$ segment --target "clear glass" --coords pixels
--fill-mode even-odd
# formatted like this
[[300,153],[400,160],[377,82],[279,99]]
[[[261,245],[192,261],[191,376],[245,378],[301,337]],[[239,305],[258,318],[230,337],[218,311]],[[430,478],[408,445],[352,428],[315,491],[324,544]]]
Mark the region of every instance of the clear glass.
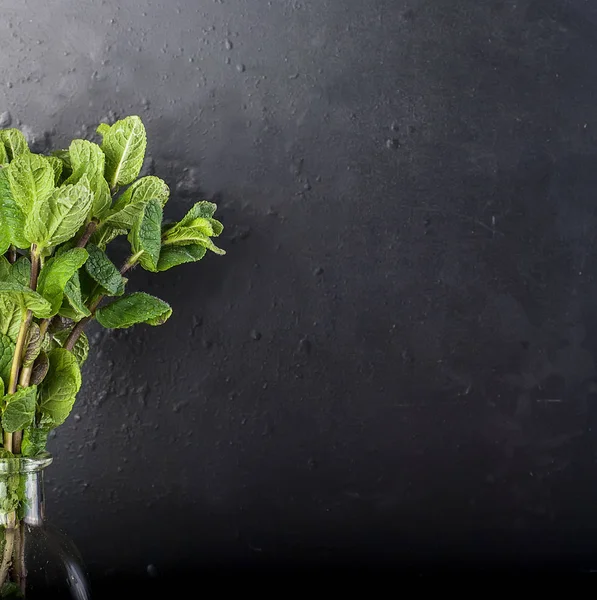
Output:
[[47,525],[45,519],[43,471],[53,460],[48,453],[35,458],[0,458],[0,598],[55,599],[69,599],[86,600],[90,598],[89,588],[80,554],[70,539],[58,530]]

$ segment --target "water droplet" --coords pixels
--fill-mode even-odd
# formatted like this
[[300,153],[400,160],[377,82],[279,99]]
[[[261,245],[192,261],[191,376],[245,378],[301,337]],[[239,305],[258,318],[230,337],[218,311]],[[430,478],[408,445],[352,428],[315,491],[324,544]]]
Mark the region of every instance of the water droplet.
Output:
[[311,354],[312,345],[310,341],[307,337],[303,337],[299,342],[298,348],[300,352],[307,354]]
[[386,147],[389,149],[394,150],[398,149],[400,145],[398,140],[395,138],[390,138],[386,140]]
[[80,422],[81,418],[82,417],[78,414],[76,414],[74,415],[74,419],[76,422]]
[[158,571],[156,566],[152,564],[148,564],[146,569],[149,576],[154,578],[158,576]]
[[244,72],[246,68],[244,64],[237,64],[236,68],[238,72]]
[[255,330],[252,330],[250,334],[252,339],[256,341],[258,341],[261,339],[262,335],[259,331]]
[[0,114],[0,128],[5,128],[10,126],[12,122],[12,117],[10,111],[6,111]]
[[13,83],[9,81],[6,84],[6,85],[10,90],[13,86]]
[[231,60],[230,57],[226,57],[225,62],[228,66],[229,65],[231,64]]
[[390,125],[390,129],[395,132],[398,132],[399,130],[399,125],[397,121],[395,121]]
[[324,270],[321,266],[319,266],[315,268],[313,272],[315,276],[319,276],[323,274]]
[[233,48],[233,44],[230,39],[226,39],[225,42],[225,46],[226,50],[230,50]]

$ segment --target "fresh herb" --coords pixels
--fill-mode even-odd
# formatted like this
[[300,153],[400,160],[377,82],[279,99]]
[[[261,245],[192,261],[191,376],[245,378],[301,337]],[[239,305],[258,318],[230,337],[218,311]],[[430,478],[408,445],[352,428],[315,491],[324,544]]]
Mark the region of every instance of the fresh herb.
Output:
[[[48,156],[32,153],[22,133],[15,129],[0,130],[0,415],[2,456],[34,456],[44,451],[49,431],[63,423],[70,413],[81,385],[81,366],[90,348],[83,329],[93,318],[105,328],[125,328],[137,324],[161,325],[173,312],[166,302],[141,291],[126,295],[127,272],[137,265],[154,273],[203,258],[208,250],[219,255],[225,253],[212,242],[224,229],[213,217],[217,205],[209,202],[197,202],[180,222],[163,225],[163,213],[170,194],[167,184],[156,176],[139,177],[147,143],[145,128],[139,117],[130,116],[111,125],[101,124],[96,130],[102,138],[100,146],[87,140],[74,140],[67,150],[59,150]],[[127,236],[131,254],[119,269],[111,260],[106,246],[118,236]]]

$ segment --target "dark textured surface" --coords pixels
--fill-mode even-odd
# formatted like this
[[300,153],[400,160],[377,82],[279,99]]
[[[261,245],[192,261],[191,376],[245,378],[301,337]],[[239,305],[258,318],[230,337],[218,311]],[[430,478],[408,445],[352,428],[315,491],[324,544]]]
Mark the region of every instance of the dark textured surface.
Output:
[[196,199],[217,198],[226,230],[222,244],[229,253],[157,277],[134,272],[133,285],[165,298],[175,307],[174,317],[161,329],[140,328],[126,333],[97,332],[78,409],[51,443],[57,459],[48,482],[50,515],[76,539],[96,576],[117,572],[165,574],[172,565],[257,564],[308,558],[317,562],[403,557],[439,560],[468,552],[482,560],[565,560],[589,566],[597,520],[596,437],[597,227],[597,64],[597,7],[582,0],[332,0],[40,1],[2,0],[0,106],[40,144],[60,145],[105,117],[139,112],[148,124],[150,169],[177,185],[169,214],[177,217]]

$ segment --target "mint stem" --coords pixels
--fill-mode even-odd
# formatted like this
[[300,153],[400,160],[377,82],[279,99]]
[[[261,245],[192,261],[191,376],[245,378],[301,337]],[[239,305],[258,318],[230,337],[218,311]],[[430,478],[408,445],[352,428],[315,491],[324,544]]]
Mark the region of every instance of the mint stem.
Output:
[[79,248],[84,248],[93,234],[96,230],[98,225],[97,221],[93,220],[88,223],[86,228],[83,234],[75,246]]
[[[27,310],[21,324],[15,347],[8,388],[7,393],[12,394],[16,392],[21,366],[29,329],[33,319],[33,313],[29,310]],[[12,433],[4,432],[3,439],[5,449],[14,453],[19,454],[21,450],[22,432],[18,432]],[[30,289],[36,290],[39,273],[39,253],[36,245],[32,245],[30,253],[31,257]]]

